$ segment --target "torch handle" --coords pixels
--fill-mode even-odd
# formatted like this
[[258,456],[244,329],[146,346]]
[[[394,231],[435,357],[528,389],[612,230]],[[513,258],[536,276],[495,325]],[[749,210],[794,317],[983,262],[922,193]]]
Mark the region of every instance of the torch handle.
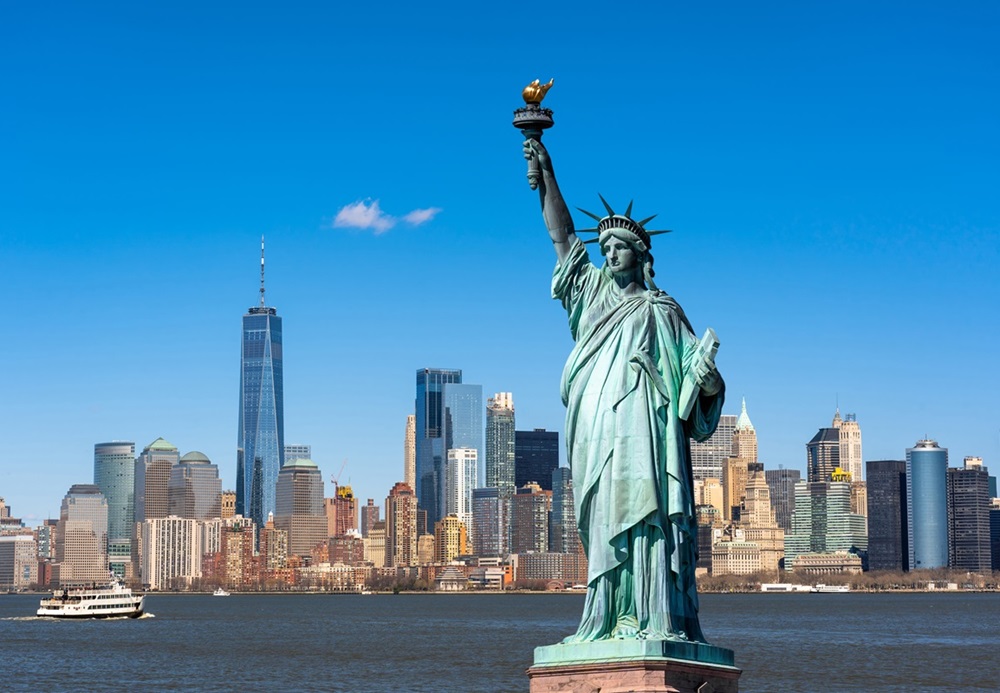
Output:
[[[528,161],[528,167],[527,176],[529,187],[533,190],[537,189],[541,176],[541,172],[537,156],[532,156]],[[542,129],[522,129],[521,131],[525,138],[534,140],[540,142],[542,134]]]

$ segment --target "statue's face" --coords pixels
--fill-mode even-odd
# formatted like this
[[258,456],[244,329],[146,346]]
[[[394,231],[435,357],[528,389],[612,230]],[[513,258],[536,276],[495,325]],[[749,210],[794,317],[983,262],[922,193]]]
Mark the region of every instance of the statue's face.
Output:
[[607,263],[612,272],[617,273],[629,273],[635,270],[639,264],[639,258],[636,252],[630,244],[623,240],[613,236],[603,248]]

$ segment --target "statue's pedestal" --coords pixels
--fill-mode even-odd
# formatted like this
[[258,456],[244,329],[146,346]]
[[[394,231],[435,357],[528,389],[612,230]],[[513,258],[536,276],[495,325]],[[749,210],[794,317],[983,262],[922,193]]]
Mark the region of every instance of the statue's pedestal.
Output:
[[536,648],[533,666],[528,671],[531,693],[737,693],[740,670],[733,666],[733,651],[706,644],[657,640],[608,640],[587,643],[559,644]]

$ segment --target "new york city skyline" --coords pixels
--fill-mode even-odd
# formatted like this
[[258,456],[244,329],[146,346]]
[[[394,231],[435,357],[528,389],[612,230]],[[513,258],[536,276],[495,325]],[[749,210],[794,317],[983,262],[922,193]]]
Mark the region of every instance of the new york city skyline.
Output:
[[692,9],[615,10],[621,36],[608,33],[595,4],[568,15],[555,6],[539,8],[536,25],[509,9],[465,8],[450,13],[401,7],[380,17],[358,8],[276,10],[220,5],[195,10],[73,5],[8,10],[0,56],[10,78],[0,111],[7,152],[0,173],[0,269],[12,303],[0,455],[6,472],[0,494],[29,525],[56,515],[69,486],[92,481],[94,444],[124,438],[140,449],[161,436],[185,453],[198,449],[219,466],[225,488],[235,488],[241,316],[258,301],[260,235],[267,238],[267,299],[283,319],[285,442],[309,444],[326,481],[348,460],[343,476],[361,498],[381,499],[402,478],[404,421],[414,410],[414,372],[425,367],[458,369],[485,394],[513,392],[518,429],[563,430],[558,377],[571,345],[562,309],[548,294],[553,258],[510,119],[528,80],[556,78],[548,99],[557,123],[545,136],[571,207],[599,208],[598,193],[675,232],[657,239],[657,281],[692,315],[697,334],[711,325],[721,337],[718,365],[727,383],[727,415],[746,397],[766,468],[805,468],[805,442],[839,410],[856,414],[864,433],[864,459],[898,459],[924,435],[950,450],[952,466],[967,454],[981,456],[994,475],[1000,463],[1000,367],[989,353],[998,328],[1000,241],[998,55],[991,41],[1000,13],[993,7],[840,6],[833,8],[731,5],[711,17]]

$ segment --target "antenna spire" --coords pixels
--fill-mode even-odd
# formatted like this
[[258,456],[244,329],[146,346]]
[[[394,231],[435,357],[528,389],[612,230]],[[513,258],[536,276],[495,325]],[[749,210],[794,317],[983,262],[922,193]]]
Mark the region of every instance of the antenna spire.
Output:
[[265,267],[264,244],[264,237],[262,234],[261,243],[261,252],[260,275],[260,307],[265,308]]

